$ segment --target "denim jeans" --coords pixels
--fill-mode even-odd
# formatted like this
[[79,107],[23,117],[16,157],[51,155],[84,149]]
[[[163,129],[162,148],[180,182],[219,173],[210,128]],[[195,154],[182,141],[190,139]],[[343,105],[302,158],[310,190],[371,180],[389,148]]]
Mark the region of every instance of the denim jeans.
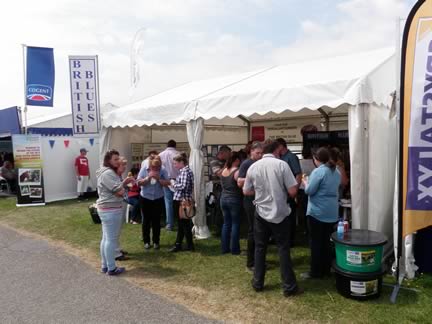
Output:
[[226,198],[222,196],[220,201],[221,207],[223,214],[224,222],[222,228],[221,242],[222,248],[222,253],[240,254],[240,229],[241,203],[241,198]]
[[166,213],[166,226],[172,229],[174,226],[174,218],[173,201],[173,197],[174,193],[168,188],[165,187],[163,188],[164,192],[165,209]]
[[135,196],[137,197],[129,197],[127,201],[129,205],[134,206],[132,207],[131,216],[131,220],[138,223],[142,222],[141,212],[140,207],[139,200],[139,196]]
[[116,209],[101,211],[103,210],[98,210],[98,214],[101,220],[102,226],[102,239],[100,245],[100,251],[102,260],[101,264],[103,268],[107,267],[110,271],[116,269],[115,256],[115,249],[117,248],[121,227],[123,220],[122,214],[124,209],[120,208]]

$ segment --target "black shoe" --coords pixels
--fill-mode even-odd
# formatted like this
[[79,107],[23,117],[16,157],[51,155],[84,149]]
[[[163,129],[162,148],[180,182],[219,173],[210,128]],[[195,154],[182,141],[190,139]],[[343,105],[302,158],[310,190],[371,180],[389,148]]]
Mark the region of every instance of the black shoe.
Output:
[[129,253],[128,252],[124,250],[120,250],[120,254],[121,253],[124,255],[128,255]]
[[122,254],[122,255],[115,258],[116,261],[125,261],[130,259],[130,258]]
[[304,293],[304,289],[299,287],[298,287],[293,291],[284,291],[284,294],[283,292],[284,297],[292,297],[300,295]]
[[194,246],[193,245],[191,246],[186,247],[185,251],[189,251],[194,252],[195,250]]
[[174,253],[182,251],[182,249],[181,245],[177,245],[177,244],[169,250],[169,252],[173,252]]
[[255,291],[256,292],[262,292],[264,288],[263,286],[257,286],[254,284],[254,280],[252,277],[251,283],[252,287]]

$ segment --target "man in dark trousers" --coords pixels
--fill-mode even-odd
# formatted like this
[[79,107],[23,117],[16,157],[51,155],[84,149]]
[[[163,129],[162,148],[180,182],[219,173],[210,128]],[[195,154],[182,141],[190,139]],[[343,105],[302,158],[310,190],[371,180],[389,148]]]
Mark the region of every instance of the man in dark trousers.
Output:
[[[248,271],[253,272],[254,268],[255,252],[254,229],[255,210],[255,206],[253,202],[255,198],[254,196],[244,196],[243,201],[243,206],[247,217],[248,223],[247,248],[247,260],[246,264]],[[237,182],[239,187],[243,189],[246,176],[248,170],[254,163],[262,158],[263,149],[261,142],[253,142],[250,148],[250,158],[246,159],[240,166],[238,178]]]
[[[292,152],[288,149],[286,141],[282,138],[275,139],[279,144],[279,151],[280,159],[286,162],[290,168],[291,171],[296,179],[298,186],[301,182],[302,176],[302,172],[299,160],[297,156]],[[291,247],[294,247],[296,229],[297,211],[297,201],[293,198],[289,197],[288,200],[291,209],[290,222],[290,227],[291,233],[290,232],[291,243],[290,241]]]
[[285,297],[296,295],[304,291],[298,287],[290,256],[290,228],[289,217],[291,210],[287,202],[288,196],[295,198],[297,191],[298,185],[288,165],[277,157],[279,148],[279,143],[275,142],[270,142],[265,144],[263,151],[263,158],[252,165],[247,172],[245,183],[243,189],[245,195],[255,195],[255,204],[256,208],[254,233],[255,235],[255,263],[254,276],[252,282],[252,286],[257,292],[262,291],[264,287],[266,254],[269,237],[273,237],[277,245],[279,253],[283,293]]

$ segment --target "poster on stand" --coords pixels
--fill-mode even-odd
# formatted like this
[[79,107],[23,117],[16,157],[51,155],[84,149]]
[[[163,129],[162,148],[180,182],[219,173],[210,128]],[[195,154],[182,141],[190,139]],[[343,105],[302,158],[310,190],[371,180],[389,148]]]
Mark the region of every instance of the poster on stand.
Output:
[[14,161],[18,179],[19,190],[17,192],[17,206],[26,206],[45,205],[45,200],[43,176],[43,171],[42,148],[40,135],[13,135],[12,137]]

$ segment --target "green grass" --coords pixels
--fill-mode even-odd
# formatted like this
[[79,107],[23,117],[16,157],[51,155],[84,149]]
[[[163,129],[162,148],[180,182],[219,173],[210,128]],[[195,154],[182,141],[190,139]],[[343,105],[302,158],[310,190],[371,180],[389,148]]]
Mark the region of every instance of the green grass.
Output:
[[[144,251],[140,233],[141,229],[139,225],[125,225],[122,230],[121,243],[122,247],[130,252],[131,260],[122,263],[136,275],[162,280],[172,286],[179,285],[194,288],[199,287],[205,294],[206,311],[221,319],[229,317],[234,319],[248,321],[252,318],[259,322],[286,322],[297,321],[327,323],[432,323],[432,277],[424,275],[413,281],[405,282],[405,287],[414,288],[418,291],[401,290],[396,305],[390,304],[389,299],[391,288],[384,285],[382,295],[378,300],[360,302],[344,298],[336,292],[334,279],[305,281],[299,280],[299,284],[305,289],[305,294],[299,297],[288,299],[281,296],[279,266],[276,248],[271,246],[268,253],[269,270],[266,276],[266,288],[264,292],[257,294],[250,287],[251,275],[245,271],[245,256],[220,255],[220,241],[216,238],[196,242],[196,253],[187,252],[174,254],[166,252],[175,240],[175,233],[162,230],[160,251]],[[92,224],[87,208],[88,204],[71,201],[53,203],[43,207],[15,208],[15,199],[0,199],[0,222],[59,241],[63,241],[75,248],[91,250],[93,259],[98,260],[98,247],[101,234],[100,226]],[[308,270],[309,250],[305,247],[296,247],[291,252],[297,275]],[[386,276],[385,283],[392,284],[394,279]],[[241,246],[245,250],[245,240]]]

